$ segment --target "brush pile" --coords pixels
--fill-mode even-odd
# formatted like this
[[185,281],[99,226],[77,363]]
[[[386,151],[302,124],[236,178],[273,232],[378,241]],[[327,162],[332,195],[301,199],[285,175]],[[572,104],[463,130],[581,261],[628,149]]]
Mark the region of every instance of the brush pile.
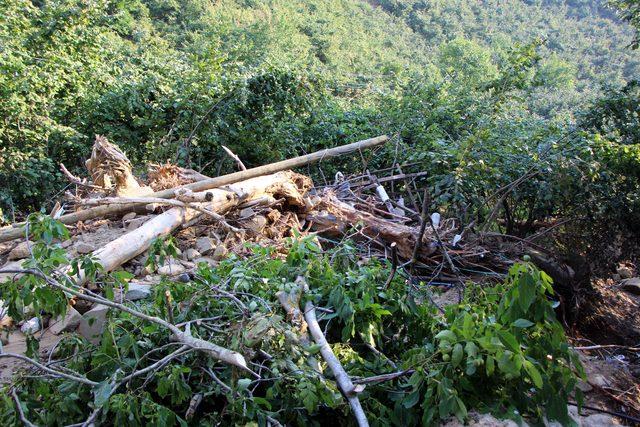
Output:
[[[301,424],[328,413],[368,426],[367,413],[383,411],[388,422],[397,424],[430,423],[454,414],[461,420],[468,416],[464,403],[455,395],[456,384],[444,389],[442,385],[474,374],[483,363],[498,363],[507,380],[521,374],[523,391],[543,385],[538,369],[555,376],[552,393],[533,393],[528,405],[546,405],[546,398],[568,397],[575,383],[571,366],[576,362],[565,346],[556,353],[563,367],[542,359],[538,368],[512,365],[503,354],[527,354],[529,343],[518,344],[510,338],[514,322],[484,349],[491,355],[478,354],[483,332],[501,327],[482,313],[489,308],[502,311],[491,297],[473,316],[459,305],[445,316],[446,305],[461,303],[465,285],[501,286],[515,258],[507,256],[512,248],[436,212],[429,212],[429,194],[418,192],[412,181],[426,173],[376,176],[381,171],[349,176],[338,173],[333,184],[315,188],[310,178],[289,169],[335,156],[384,144],[388,138],[380,137],[249,170],[229,151],[242,171],[214,179],[170,164],[150,165],[146,183],[133,176],[130,162],[116,146],[99,137],[87,166],[92,180],[77,178],[61,167],[75,187],[53,211],[50,217],[35,216],[26,223],[0,229],[0,253],[7,260],[0,273],[5,292],[21,292],[22,299],[10,298],[1,314],[5,332],[19,325],[21,330],[3,334],[2,379],[12,379],[17,369],[27,368],[93,396],[91,405],[68,416],[82,425],[110,424],[109,417],[130,412],[129,419],[149,423],[150,417],[127,406],[117,409],[121,398],[128,395],[141,405],[151,405],[171,422],[258,421],[267,425]],[[20,409],[37,381],[28,375],[13,384],[9,403]],[[547,284],[544,274],[526,269],[512,272],[515,289],[523,276]],[[563,337],[561,326],[541,320],[536,337],[552,334]],[[54,398],[50,406],[25,404],[41,422],[47,411],[60,411]],[[442,355],[424,337],[451,322],[461,326],[436,335]],[[450,370],[428,371],[435,356],[444,362],[460,357]],[[543,287],[530,296],[529,306],[548,304]],[[455,333],[465,334],[466,372],[461,364],[464,348],[456,342]],[[418,407],[412,409],[427,387],[427,378],[436,378]],[[32,423],[21,408],[14,416],[24,423]],[[398,397],[383,391],[388,386],[400,390]],[[329,301],[332,310],[315,305]],[[107,355],[117,362],[98,362]],[[88,352],[82,350],[83,344],[96,346]],[[565,408],[552,416],[568,416]],[[486,396],[497,398],[498,387]],[[89,364],[97,368],[81,373]],[[535,315],[550,316],[546,309]]]

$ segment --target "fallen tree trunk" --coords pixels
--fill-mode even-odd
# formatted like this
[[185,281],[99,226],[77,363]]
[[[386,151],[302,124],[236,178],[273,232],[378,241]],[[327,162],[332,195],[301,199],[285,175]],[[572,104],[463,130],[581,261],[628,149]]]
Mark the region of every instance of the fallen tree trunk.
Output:
[[[335,236],[343,236],[350,228],[362,224],[361,233],[369,238],[380,239],[389,245],[395,242],[398,255],[403,258],[411,259],[420,232],[415,228],[379,217],[367,212],[361,211],[338,199],[332,194],[324,194],[319,204],[315,206],[313,211],[307,215],[307,219],[313,223],[312,228],[318,232]],[[423,237],[421,244],[418,249],[417,259],[426,258],[433,254],[437,249],[436,241]]]
[[[216,188],[257,177],[303,166],[319,161],[384,144],[389,140],[388,136],[384,135],[333,148],[254,168],[222,176],[199,181],[179,187],[148,194],[149,197],[164,198],[174,198],[176,189],[185,188],[195,192],[199,192]],[[65,224],[71,224],[99,217],[105,217],[130,211],[137,205],[111,205],[88,209],[61,216],[58,220]],[[0,243],[24,236],[23,223],[19,223],[0,229]]]
[[266,196],[284,198],[289,204],[304,207],[303,195],[313,185],[308,177],[288,171],[251,179],[234,184],[222,189],[208,190],[211,195],[211,201],[203,203],[194,203],[200,210],[184,207],[175,207],[151,219],[138,228],[120,237],[94,252],[93,256],[103,267],[105,271],[111,271],[143,252],[148,248],[154,239],[167,235],[184,223],[202,215],[202,209],[218,213],[222,213],[241,203]]

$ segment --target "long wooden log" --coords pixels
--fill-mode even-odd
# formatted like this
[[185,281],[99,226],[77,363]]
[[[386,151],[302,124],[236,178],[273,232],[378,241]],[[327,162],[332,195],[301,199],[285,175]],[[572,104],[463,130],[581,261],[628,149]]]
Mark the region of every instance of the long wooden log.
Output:
[[[356,151],[374,147],[385,143],[389,140],[388,136],[385,135],[341,146],[323,150],[286,160],[222,176],[199,181],[179,187],[148,194],[149,197],[164,198],[173,198],[176,190],[180,188],[188,189],[195,192],[199,192],[216,188],[252,178],[274,173],[307,165],[316,162],[350,153]],[[71,224],[95,218],[125,213],[139,205],[109,205],[84,210],[61,216],[58,220],[65,224]],[[18,223],[0,229],[0,243],[24,236],[23,223]]]

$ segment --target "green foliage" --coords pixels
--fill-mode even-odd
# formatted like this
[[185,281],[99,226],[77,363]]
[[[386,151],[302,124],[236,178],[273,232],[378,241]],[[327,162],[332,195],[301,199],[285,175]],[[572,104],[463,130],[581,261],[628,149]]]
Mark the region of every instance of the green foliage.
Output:
[[[554,1],[539,3],[510,0],[503,5],[458,1],[380,1],[380,8],[363,1],[227,1],[191,0],[182,2],[147,0],[82,2],[75,0],[33,2],[4,0],[0,32],[0,112],[5,119],[0,125],[0,205],[4,219],[41,205],[64,186],[57,164],[61,162],[80,174],[96,133],[102,134],[120,146],[135,163],[170,160],[214,175],[234,168],[219,147],[226,144],[250,166],[369,136],[402,130],[404,142],[429,141],[412,147],[418,154],[427,155],[436,136],[446,143],[485,131],[497,113],[504,122],[545,118],[538,125],[545,129],[570,120],[579,106],[597,95],[601,81],[616,85],[635,75],[640,61],[636,53],[623,49],[629,38],[624,28],[613,22],[597,4],[586,3],[603,18],[572,14],[578,3],[569,7]],[[411,118],[402,109],[405,105],[422,106]],[[351,166],[351,157],[338,166]]]
[[[307,359],[317,357],[318,347],[300,344],[297,329],[288,322],[275,294],[279,289],[288,292],[300,285],[294,279],[303,274],[310,287],[304,298],[323,308],[320,319],[335,353],[351,377],[368,376],[393,372],[387,360],[395,360],[402,368],[415,370],[411,376],[380,384],[370,384],[360,397],[367,412],[378,414],[375,425],[433,424],[453,414],[463,420],[471,407],[519,420],[523,416],[539,419],[543,415],[567,423],[566,401],[582,371],[553,312],[551,280],[530,264],[514,265],[505,282],[489,289],[469,285],[462,304],[449,306],[443,318],[427,303],[419,304],[420,295],[408,293],[404,279],[396,277],[388,288],[382,289],[390,268],[377,261],[362,262],[348,241],[325,255],[310,236],[290,240],[287,259],[278,258],[270,248],[254,247],[254,255],[243,261],[231,256],[214,269],[202,264],[193,283],[172,282],[166,279],[153,288],[153,298],[137,307],[149,315],[167,317],[167,293],[176,324],[203,318],[210,319],[191,323],[192,334],[243,353],[263,378],[249,377],[198,352],[188,352],[169,363],[116,389],[117,380],[135,369],[142,369],[176,349],[167,331],[124,312],[111,312],[100,343],[93,346],[74,334],[62,338],[56,357],[65,360],[59,365],[85,375],[99,385],[91,387],[67,380],[24,376],[15,383],[27,417],[36,424],[59,425],[82,421],[97,406],[103,407],[98,423],[185,425],[184,415],[195,393],[205,398],[191,423],[206,425],[214,420],[232,424],[263,421],[270,416],[285,424],[319,423],[329,414],[340,424],[350,419],[348,405],[325,370],[326,379],[318,375]],[[7,425],[17,421],[12,399],[0,400],[0,420]],[[5,292],[13,286],[21,288],[29,285],[21,281],[2,286],[2,297],[13,303],[22,296]],[[33,299],[35,310],[53,310],[47,300]],[[40,216],[41,229],[54,230],[56,223]]]
[[620,17],[631,25],[635,30],[635,37],[631,45],[632,49],[637,49],[640,45],[640,2],[637,0],[610,0],[609,5],[616,9]]

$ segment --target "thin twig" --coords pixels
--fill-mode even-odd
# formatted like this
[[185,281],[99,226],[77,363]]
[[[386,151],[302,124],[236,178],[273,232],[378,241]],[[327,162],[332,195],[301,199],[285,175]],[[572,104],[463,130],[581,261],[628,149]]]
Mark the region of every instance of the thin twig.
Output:
[[396,242],[394,242],[390,244],[391,249],[392,267],[388,278],[384,286],[384,289],[387,289],[395,276],[397,270],[398,264],[397,246]]
[[19,417],[23,424],[28,427],[36,427],[36,425],[29,421],[26,417],[22,408],[21,403],[17,394],[15,390],[15,388],[11,388],[11,394],[14,401],[15,402]]
[[379,375],[368,377],[356,379],[352,380],[354,384],[373,384],[381,382],[390,381],[407,375],[411,375],[416,371],[412,369],[408,369],[403,371]]
[[239,157],[231,150],[227,147],[223,145],[221,145],[222,149],[235,161],[237,165],[240,170],[245,171],[246,169],[245,165],[243,163]]

